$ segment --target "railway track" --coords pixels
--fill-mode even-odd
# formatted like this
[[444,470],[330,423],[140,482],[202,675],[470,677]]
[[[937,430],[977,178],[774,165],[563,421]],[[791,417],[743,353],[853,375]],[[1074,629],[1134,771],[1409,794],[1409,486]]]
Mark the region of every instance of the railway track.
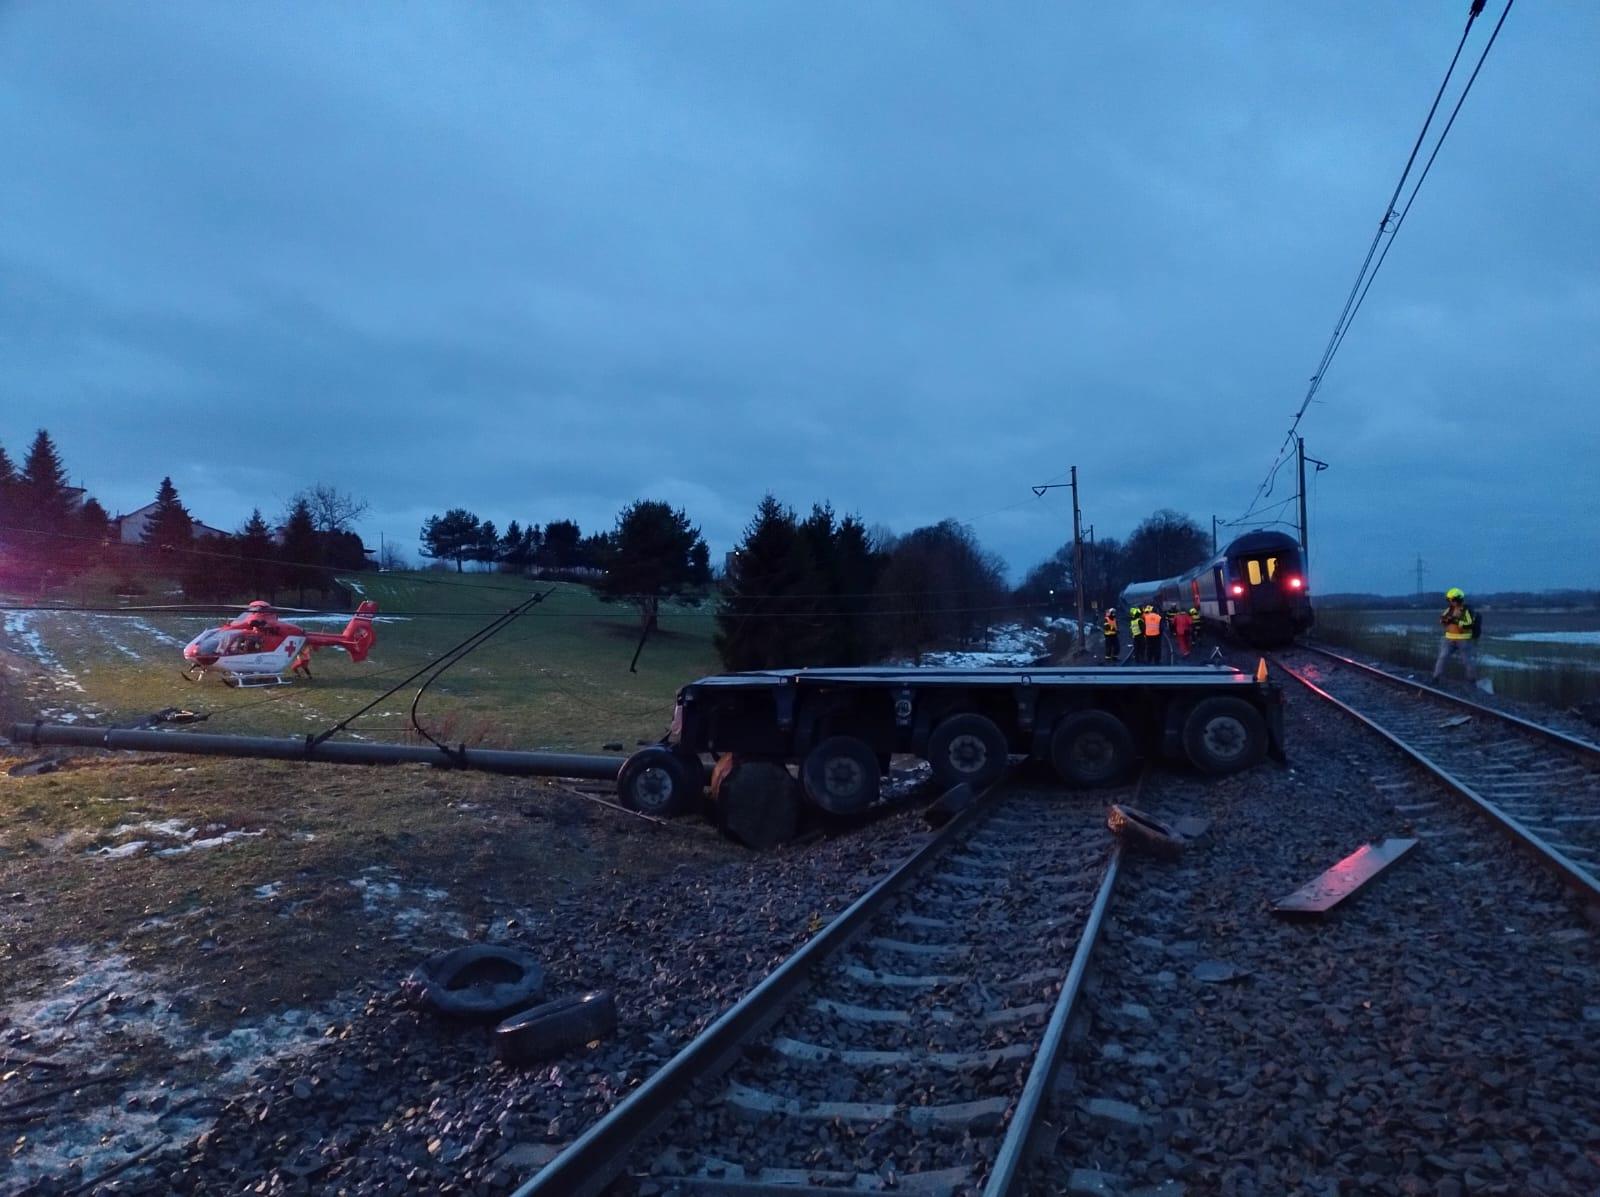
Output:
[[1121,847],[1105,832],[1098,804],[1071,803],[1057,793],[1007,786],[970,807],[812,939],[515,1193],[515,1197],[581,1197],[602,1192],[625,1172],[646,1192],[664,1194],[824,1194],[884,1190],[925,1195],[1021,1194],[1034,1131],[1062,1054],[1073,1006],[1120,869]]
[[[1278,655],[1277,666],[1312,691],[1379,733],[1476,808],[1593,903],[1600,903],[1600,746],[1530,721],[1387,672],[1324,649],[1303,646],[1293,651],[1312,658],[1298,667]],[[1386,788],[1398,811],[1414,816],[1420,834],[1427,835],[1428,796],[1397,779]]]

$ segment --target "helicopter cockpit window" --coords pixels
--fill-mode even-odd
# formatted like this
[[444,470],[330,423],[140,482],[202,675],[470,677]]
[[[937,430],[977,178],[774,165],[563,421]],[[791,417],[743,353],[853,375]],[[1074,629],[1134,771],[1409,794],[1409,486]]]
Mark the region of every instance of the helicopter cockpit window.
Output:
[[220,631],[212,630],[199,637],[195,643],[196,652],[203,655],[211,655],[220,652],[223,638]]

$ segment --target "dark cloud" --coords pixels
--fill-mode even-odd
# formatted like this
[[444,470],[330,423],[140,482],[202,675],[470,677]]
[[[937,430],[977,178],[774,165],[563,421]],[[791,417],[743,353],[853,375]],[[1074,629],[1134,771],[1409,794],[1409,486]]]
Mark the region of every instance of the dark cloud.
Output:
[[[0,439],[16,452],[40,423],[57,433],[73,471],[112,507],[140,504],[169,471],[203,519],[229,525],[320,477],[370,497],[369,533],[409,539],[426,513],[460,502],[498,521],[571,517],[598,527],[636,495],[682,502],[722,549],[769,487],[797,506],[822,498],[894,527],[963,516],[1020,571],[1057,544],[1068,515],[1059,491],[1034,501],[1025,488],[1081,465],[1087,520],[1117,535],[1157,505],[1226,516],[1243,511],[1283,435],[1457,34],[1466,6],[1148,6],[1111,8],[701,4],[582,7],[12,6],[0,12]],[[1570,546],[1577,513],[1596,509],[1600,425],[1591,396],[1600,360],[1600,165],[1589,142],[1600,119],[1600,12],[1580,5],[1515,10],[1304,429],[1313,453],[1334,463],[1314,492],[1314,547],[1322,589],[1404,589],[1415,551],[1466,586],[1596,584],[1593,561]]]

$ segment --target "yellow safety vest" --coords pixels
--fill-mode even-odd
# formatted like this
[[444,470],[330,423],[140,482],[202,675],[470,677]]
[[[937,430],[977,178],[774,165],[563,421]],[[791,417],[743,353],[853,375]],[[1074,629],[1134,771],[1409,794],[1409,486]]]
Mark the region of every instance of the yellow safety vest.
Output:
[[1130,627],[1132,636],[1137,637],[1142,636],[1142,623],[1138,609],[1130,609]]
[[[1472,628],[1474,617],[1470,609],[1463,604],[1458,621],[1453,623],[1444,622],[1444,629],[1446,640],[1472,640]],[[1448,607],[1441,615],[1441,623],[1452,614]]]

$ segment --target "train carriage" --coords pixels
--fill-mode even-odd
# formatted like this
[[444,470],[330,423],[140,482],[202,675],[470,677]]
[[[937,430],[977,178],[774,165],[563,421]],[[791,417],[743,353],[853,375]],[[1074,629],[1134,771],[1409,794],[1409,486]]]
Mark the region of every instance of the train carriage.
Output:
[[1123,607],[1154,605],[1162,609],[1171,606],[1198,609],[1203,622],[1228,629],[1244,642],[1265,647],[1283,646],[1313,626],[1314,615],[1300,549],[1293,538],[1281,532],[1257,531],[1238,537],[1212,559],[1174,578],[1133,583],[1124,589],[1120,600]]

